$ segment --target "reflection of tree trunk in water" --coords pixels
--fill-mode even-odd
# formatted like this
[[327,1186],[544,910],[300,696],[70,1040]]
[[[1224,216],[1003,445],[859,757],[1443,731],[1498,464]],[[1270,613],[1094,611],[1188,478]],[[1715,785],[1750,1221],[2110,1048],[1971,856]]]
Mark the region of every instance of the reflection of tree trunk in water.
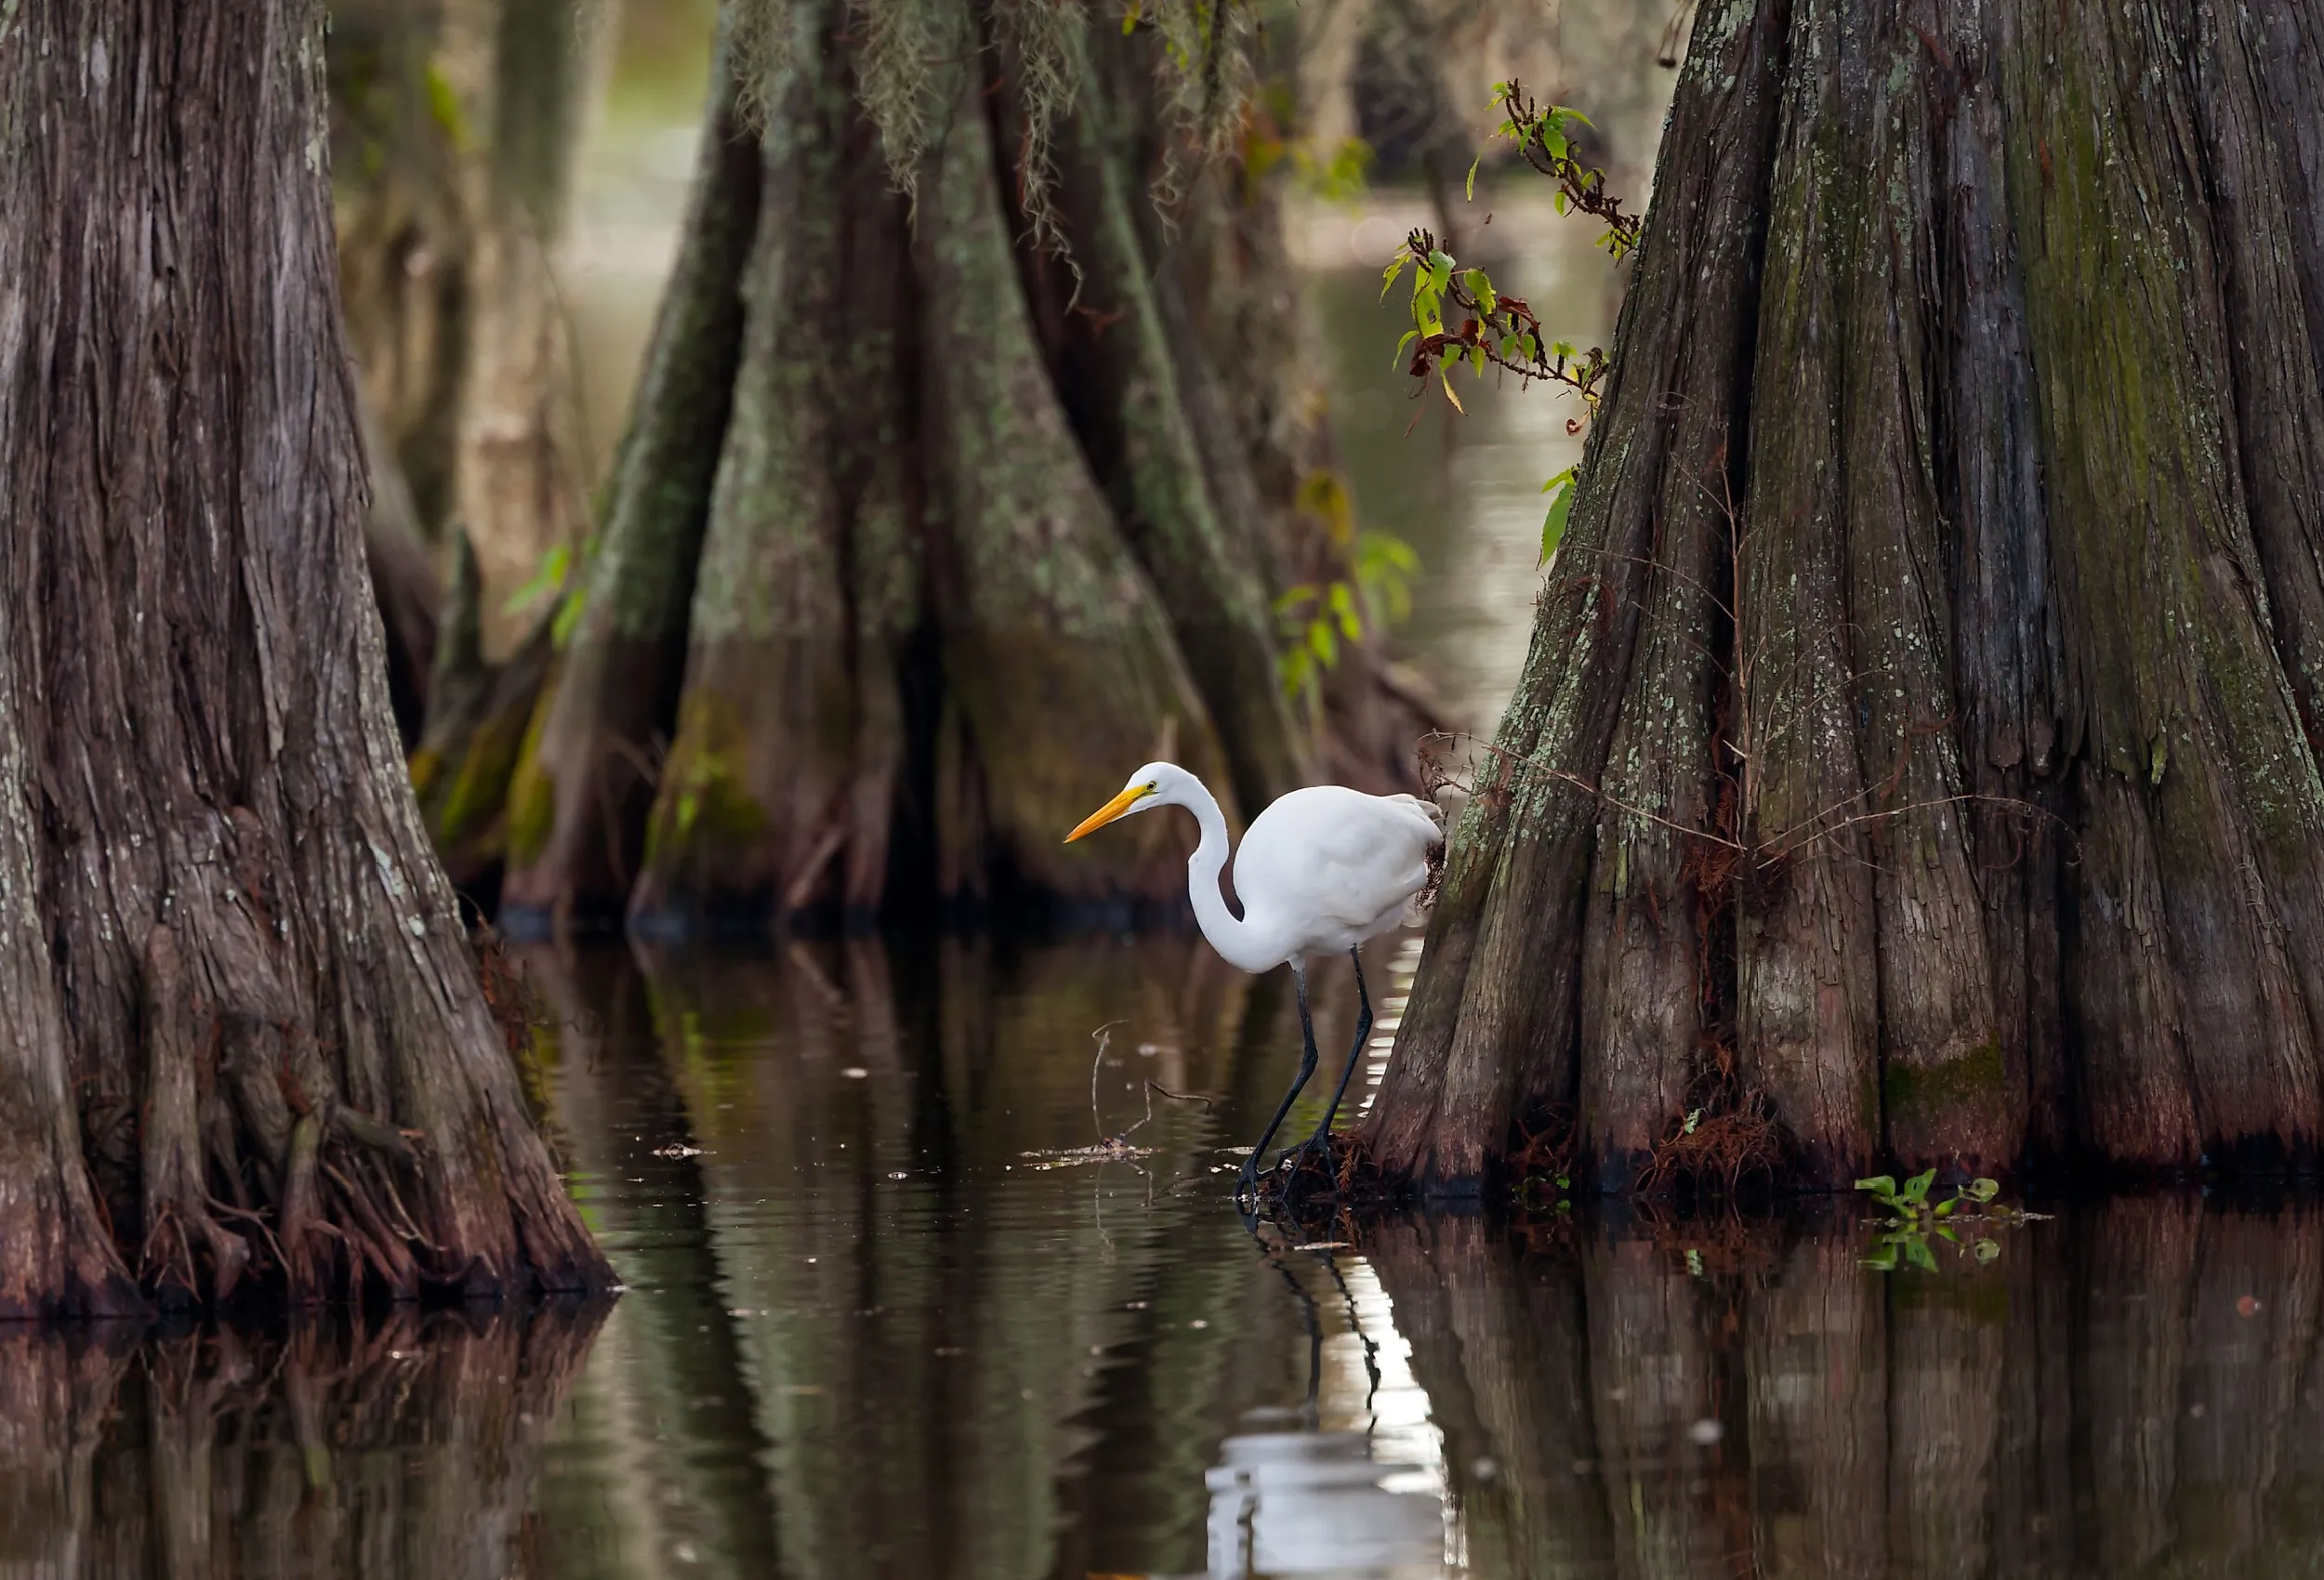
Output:
[[[1578,1100],[1587,1165],[1618,1187],[1709,1082],[1771,1099],[1804,1183],[1842,1185],[1878,1155],[1992,1172],[2065,1150],[2166,1172],[2211,1162],[2276,1168],[2308,1155],[2324,1118],[2317,1035],[2324,1007],[2324,785],[2303,721],[2323,718],[2324,238],[2304,193],[2323,92],[2314,14],[2272,1],[2228,26],[2183,10],[1937,6],[1929,30],[1885,12],[1858,27],[1824,0],[1717,0],[1705,6],[1679,86],[1607,390],[1525,672],[1453,844],[1426,957],[1368,1140],[1393,1174],[1466,1187],[1500,1165],[1519,1121]],[[2194,370],[2159,390],[2145,369]]]
[[[1189,311],[1141,217],[1148,42],[1069,29],[1060,59],[1086,110],[1060,125],[1058,213],[1085,276],[1074,299],[1058,261],[1027,254],[1004,154],[1023,138],[1020,102],[957,61],[931,66],[931,110],[942,133],[918,170],[917,223],[888,182],[874,129],[856,102],[861,40],[828,5],[796,8],[797,62],[765,95],[764,178],[754,199],[695,207],[676,291],[665,309],[573,642],[510,790],[508,915],[559,922],[627,909],[648,930],[811,914],[858,923],[941,902],[961,912],[1026,901],[1118,915],[1125,902],[1178,905],[1185,827],[1063,849],[1059,837],[1142,759],[1171,756],[1208,777],[1231,807],[1253,807],[1311,776],[1314,744],[1290,714],[1274,677],[1273,538],[1243,506],[1260,497],[1248,445],[1217,405],[1214,372],[1175,322]],[[984,59],[969,8],[937,8],[963,55]],[[750,307],[742,335],[719,329],[738,276]],[[756,224],[748,268],[734,257],[735,228]],[[997,50],[1004,86],[1024,74],[1010,46]],[[721,445],[710,485],[703,442]]]
[[131,1363],[125,1331],[93,1343],[78,1343],[30,1323],[0,1325],[0,1574],[34,1580],[105,1572],[88,1564],[103,1423],[115,1415],[121,1379]]
[[573,1173],[589,1199],[602,1233],[628,1242],[622,1267],[627,1283],[656,1291],[653,1298],[618,1307],[608,1323],[589,1380],[576,1394],[574,1408],[615,1457],[604,1469],[603,1510],[627,1550],[641,1559],[691,1544],[708,1574],[744,1579],[778,1572],[777,1518],[763,1466],[770,1445],[759,1428],[759,1401],[731,1310],[739,1284],[723,1261],[702,1163],[680,1149],[710,1144],[656,1043],[645,983],[625,963],[601,955],[564,960],[546,951],[527,951],[524,966],[545,987],[555,1040],[552,1103]]
[[[0,280],[24,282],[15,330],[0,336],[0,782],[30,789],[0,809],[0,1313],[127,1308],[130,1268],[171,1300],[224,1297],[254,1271],[300,1302],[368,1290],[410,1299],[430,1287],[476,1296],[601,1284],[609,1276],[535,1135],[450,891],[416,817],[383,685],[380,631],[362,571],[361,454],[333,284],[330,217],[319,159],[321,7],[284,0],[211,11],[31,7],[0,39],[0,93],[25,107],[3,137],[6,212],[40,218],[0,234]],[[83,81],[83,61],[116,61],[111,88]],[[166,232],[176,262],[156,272],[147,241]]]
[[1860,1251],[1855,1224],[1835,1212],[1809,1229],[1787,1253],[1782,1271],[1745,1312],[1745,1372],[1749,1416],[1749,1454],[1755,1471],[1754,1540],[1760,1573],[1770,1578],[1883,1574],[1887,1569],[1888,1405],[1883,1284],[1857,1266]]
[[1592,1236],[1585,1260],[1590,1372],[1604,1496],[1619,1574],[1649,1580],[1703,1573],[1732,1561],[1713,1495],[1714,1475],[1738,1451],[1694,1442],[1689,1431],[1698,1421],[1720,1418],[1719,1357],[1711,1348],[1717,1312],[1714,1289],[1650,1239]]
[[378,1321],[297,1326],[286,1338],[220,1329],[188,1337],[150,1339],[136,1352],[24,1328],[0,1341],[0,1376],[15,1394],[0,1442],[0,1514],[9,1556],[57,1554],[56,1565],[33,1573],[112,1575],[271,1573],[347,1576],[351,1580],[495,1580],[514,1571],[521,1529],[535,1498],[541,1442],[559,1415],[605,1308],[548,1305],[529,1315],[422,1315],[405,1307]]
[[2004,1333],[2000,1421],[1990,1481],[1994,1494],[1991,1526],[1996,1558],[2015,1554],[2015,1573],[2040,1574],[2070,1571],[2076,1546],[2075,1292],[2059,1271],[2070,1264],[2063,1247],[2068,1226],[2053,1220],[2026,1226],[2003,1249],[2009,1319]]
[[1445,1434],[1445,1468],[1468,1534],[1472,1572],[1519,1574],[1601,1573],[1611,1568],[1617,1547],[1596,1467],[1602,1452],[1592,1419],[1591,1347],[1577,1276],[1567,1267],[1521,1265],[1509,1241],[1476,1218],[1412,1218],[1391,1219],[1367,1239],[1366,1253],[1395,1309],[1397,1329],[1409,1343],[1412,1374],[1429,1395],[1432,1418]]
[[1995,1467],[2006,1399],[2008,1326],[2014,1318],[2009,1269],[1993,1264],[1949,1269],[1939,1278],[1892,1277],[1888,1281],[1889,1372],[1887,1503],[1896,1580],[1979,1580],[1990,1573],[1999,1548],[1994,1522]]
[[[1182,1379],[1210,1377],[1230,1363],[1235,1330],[1221,1318],[1214,1257],[1175,1257],[1173,1230],[1201,1217],[1196,1198],[1145,1195],[1145,1182],[1121,1165],[1035,1175],[1025,1152],[1087,1143],[1088,1059],[1050,1057],[1129,1005],[1142,1011],[1115,1042],[1134,1074],[1143,1068],[1129,1035],[1182,1036],[1213,1059],[1237,1005],[1199,993],[1175,1025],[1155,1008],[1180,1001],[1192,948],[1069,950],[997,963],[948,940],[944,968],[901,984],[876,940],[834,946],[794,941],[772,962],[676,954],[653,981],[664,1057],[689,1100],[729,1302],[752,1314],[736,1326],[784,1520],[779,1534],[786,1572],[816,1575],[941,1553],[959,1573],[1039,1574],[1054,1567],[1058,1511],[1070,1504],[1090,1414],[1103,1400],[1094,1346],[1115,1355],[1142,1329]],[[995,1224],[1050,1185],[1098,1197],[1033,1237]],[[931,1178],[923,1126],[932,1099],[953,1131],[961,1166]],[[933,1058],[912,1030],[939,1030],[949,1045]],[[1204,1153],[1151,1163],[1163,1181]],[[1190,1073],[1199,1087],[1223,1073],[1208,1064]],[[1169,1145],[1169,1113],[1157,1114],[1155,1142]],[[1187,1494],[1201,1497],[1199,1461],[1193,1463]]]
[[2266,1499],[2291,1457],[2291,1424],[2301,1373],[2315,1346],[2324,1264],[2315,1234],[2294,1214],[2213,1210],[2205,1214],[2187,1322],[2189,1363],[2182,1386],[2176,1485],[2172,1512],[2177,1538],[2175,1557],[2213,1573],[2249,1572],[2265,1524]]
[[2183,1196],[2115,1199],[2096,1207],[2080,1237],[2085,1266],[2080,1270],[2075,1400],[2085,1435],[2084,1547],[2102,1573],[2140,1572],[2169,1547],[2190,1286],[2203,1219],[2201,1203]]

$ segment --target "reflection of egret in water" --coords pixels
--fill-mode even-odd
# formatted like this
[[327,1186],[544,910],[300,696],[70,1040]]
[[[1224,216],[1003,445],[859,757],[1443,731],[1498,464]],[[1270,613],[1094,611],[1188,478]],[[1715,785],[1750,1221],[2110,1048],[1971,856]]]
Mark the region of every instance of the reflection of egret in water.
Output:
[[1361,1345],[1368,1381],[1363,1430],[1322,1430],[1320,1392],[1324,1365],[1324,1327],[1317,1303],[1287,1261],[1262,1244],[1262,1249],[1301,1307],[1308,1341],[1307,1389],[1301,1408],[1253,1410],[1242,1420],[1245,1430],[1223,1440],[1220,1463],[1205,1473],[1209,1497],[1208,1573],[1217,1580],[1263,1574],[1324,1573],[1380,1576],[1442,1573],[1446,1530],[1446,1502],[1421,1465],[1383,1462],[1375,1457],[1372,1430],[1381,1379],[1377,1346],[1363,1325],[1355,1297],[1330,1252],[1313,1254],[1332,1280],[1351,1330]]

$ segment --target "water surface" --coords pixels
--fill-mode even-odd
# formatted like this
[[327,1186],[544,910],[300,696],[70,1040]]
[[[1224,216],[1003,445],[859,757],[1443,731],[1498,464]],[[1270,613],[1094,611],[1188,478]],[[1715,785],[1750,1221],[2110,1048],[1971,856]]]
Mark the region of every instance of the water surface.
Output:
[[[574,1188],[629,1287],[609,1309],[336,1318],[293,1330],[0,1334],[0,1576],[744,1577],[1346,1574],[1436,1576],[2300,1574],[2324,1560],[2324,1220],[2315,1204],[2151,1196],[2087,1205],[1994,1235],[1992,1260],[1940,1246],[1939,1271],[1874,1272],[1861,1202],[1816,1203],[1775,1219],[1660,1221],[1645,1208],[1539,1218],[1415,1217],[1319,1241],[1248,1231],[1228,1203],[1236,1154],[1289,1071],[1295,1034],[1278,984],[1235,977],[1190,938],[1054,944],[802,944],[773,954],[639,961],[619,951],[528,958],[558,1017],[548,1085]],[[1345,1047],[1352,998],[1345,969],[1318,973],[1325,1042]],[[1369,968],[1392,1015],[1410,946],[1389,939]]]

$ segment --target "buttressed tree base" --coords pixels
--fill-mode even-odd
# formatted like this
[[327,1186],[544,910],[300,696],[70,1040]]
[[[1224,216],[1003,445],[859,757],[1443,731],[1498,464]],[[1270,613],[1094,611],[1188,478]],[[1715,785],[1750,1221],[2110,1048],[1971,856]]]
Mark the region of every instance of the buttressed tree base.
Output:
[[304,0],[213,6],[27,0],[0,29],[0,1316],[112,1311],[270,1289],[296,1303],[368,1292],[401,1298],[604,1288],[611,1275],[550,1165],[407,783],[385,689],[381,628],[363,569],[363,468],[337,307],[323,115],[322,6]]
[[1788,1148],[1779,1180],[1842,1187],[1882,1157],[1987,1174],[2053,1159],[2145,1172],[2312,1165],[2324,1114],[2324,789],[2314,748],[2324,700],[2324,26],[2293,3],[1839,7],[1829,0],[1713,0],[1697,17],[1602,405],[1518,693],[1480,766],[1367,1145],[1392,1175],[1434,1189],[1469,1189],[1503,1167],[1521,1131],[1570,1122],[1583,1168],[1606,1189],[1627,1188],[1684,1133],[1771,1113]]

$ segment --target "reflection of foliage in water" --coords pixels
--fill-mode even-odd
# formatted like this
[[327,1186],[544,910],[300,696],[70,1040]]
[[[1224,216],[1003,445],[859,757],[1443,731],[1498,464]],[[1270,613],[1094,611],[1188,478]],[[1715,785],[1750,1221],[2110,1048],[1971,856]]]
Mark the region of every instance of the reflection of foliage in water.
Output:
[[[1875,1221],[1875,1244],[1863,1265],[1883,1271],[1895,1271],[1900,1263],[1930,1272],[1939,1271],[1934,1241],[1982,1264],[2000,1256],[2000,1243],[1984,1229],[2030,1220],[2031,1215],[1995,1205],[2000,1186],[1991,1178],[1980,1177],[1956,1186],[1952,1197],[1933,1201],[1929,1194],[1938,1171],[1933,1167],[1898,1184],[1894,1177],[1885,1175],[1856,1180],[1855,1189],[1868,1192],[1886,1216]],[[1974,1237],[1964,1242],[1964,1231]]]

